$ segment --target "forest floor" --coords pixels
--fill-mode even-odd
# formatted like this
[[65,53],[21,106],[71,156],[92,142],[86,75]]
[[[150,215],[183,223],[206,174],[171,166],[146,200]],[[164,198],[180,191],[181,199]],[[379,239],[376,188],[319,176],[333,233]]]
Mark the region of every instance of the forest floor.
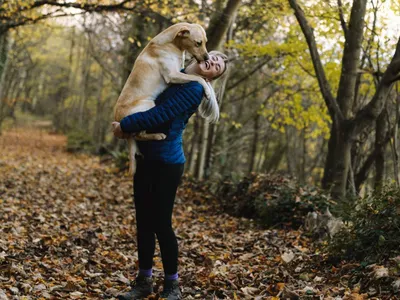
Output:
[[[110,299],[127,289],[137,270],[137,253],[131,179],[113,167],[112,161],[101,161],[99,157],[80,154],[73,154],[65,152],[66,136],[47,133],[44,123],[32,126],[4,131],[0,143],[0,299]],[[369,295],[360,293],[359,285],[349,288],[349,282],[355,281],[360,264],[342,262],[336,267],[325,263],[323,255],[300,231],[266,230],[259,227],[251,220],[235,218],[221,212],[216,201],[200,190],[184,184],[179,190],[174,213],[173,224],[180,244],[179,273],[184,299],[353,299],[365,299]],[[158,247],[154,261],[155,292],[161,290],[163,273]],[[157,299],[158,295],[154,294],[151,298]]]

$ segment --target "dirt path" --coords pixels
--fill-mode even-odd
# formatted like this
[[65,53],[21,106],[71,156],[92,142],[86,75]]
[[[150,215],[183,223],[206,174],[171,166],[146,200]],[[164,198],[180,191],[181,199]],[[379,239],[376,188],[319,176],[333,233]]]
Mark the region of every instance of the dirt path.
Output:
[[[137,261],[131,179],[121,173],[117,173],[111,164],[101,164],[98,157],[71,154],[64,152],[66,137],[58,135],[51,135],[40,129],[30,128],[5,132],[0,140],[0,299],[98,299],[111,298],[128,287],[129,280],[134,278]],[[298,232],[275,231],[258,229],[251,221],[234,218],[220,212],[212,199],[204,198],[201,192],[187,184],[180,189],[175,212],[174,224],[179,241],[180,251],[179,275],[185,299],[276,299],[281,295],[296,297],[292,292],[308,298],[318,298],[317,295],[342,294],[346,292],[344,287],[335,287],[336,282],[314,264],[308,264],[315,256]],[[162,266],[157,249],[155,261],[156,290],[162,286]],[[295,256],[289,264],[284,263],[290,250]]]

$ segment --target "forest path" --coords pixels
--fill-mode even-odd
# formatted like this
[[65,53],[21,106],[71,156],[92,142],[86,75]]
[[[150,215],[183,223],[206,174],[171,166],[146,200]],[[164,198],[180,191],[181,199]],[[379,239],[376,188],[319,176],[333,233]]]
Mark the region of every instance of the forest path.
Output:
[[[98,299],[111,298],[128,287],[129,280],[134,278],[137,262],[134,214],[132,196],[132,183],[129,177],[113,168],[111,162],[101,163],[98,157],[65,152],[66,137],[47,133],[45,126],[30,126],[3,131],[0,141],[0,299]],[[344,287],[336,287],[338,283],[335,274],[329,275],[331,283],[327,285],[327,272],[314,263],[320,260],[313,252],[307,240],[296,231],[266,230],[257,227],[252,221],[235,218],[221,212],[214,200],[204,196],[204,192],[189,184],[184,184],[179,190],[174,215],[174,227],[179,240],[180,254],[179,276],[185,299],[279,299],[272,296],[296,297],[293,292],[301,296],[318,297],[315,295],[342,294],[346,291]],[[162,266],[157,246],[154,271],[157,291],[162,285]]]

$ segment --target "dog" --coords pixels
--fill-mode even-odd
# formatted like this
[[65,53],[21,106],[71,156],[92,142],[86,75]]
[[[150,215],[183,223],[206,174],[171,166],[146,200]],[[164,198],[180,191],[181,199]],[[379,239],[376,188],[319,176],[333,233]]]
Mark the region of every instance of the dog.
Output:
[[[211,91],[205,80],[198,76],[185,74],[179,71],[182,65],[182,57],[185,51],[189,53],[199,62],[208,60],[208,53],[206,47],[207,38],[206,33],[202,26],[197,24],[183,23],[179,23],[169,27],[153,38],[137,57],[132,70],[124,86],[115,106],[114,113],[114,117],[115,121],[120,122],[124,117],[134,113],[141,112],[148,110],[155,106],[155,100],[159,94],[165,90],[169,84],[173,84],[186,83],[190,81],[198,81],[204,88],[206,98],[210,99],[211,95]],[[137,145],[133,137],[128,137],[129,153],[129,173],[132,177],[136,170],[135,155],[138,152]],[[148,134],[144,131],[135,136],[143,140],[161,140],[166,138],[165,134],[158,133]]]

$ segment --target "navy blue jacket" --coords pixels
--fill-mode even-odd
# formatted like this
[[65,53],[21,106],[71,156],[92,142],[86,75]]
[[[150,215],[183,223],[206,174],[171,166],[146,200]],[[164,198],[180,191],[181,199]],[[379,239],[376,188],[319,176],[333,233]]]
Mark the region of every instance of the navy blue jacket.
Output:
[[167,135],[166,140],[156,141],[137,141],[140,152],[144,155],[144,160],[156,160],[171,164],[180,164],[186,161],[183,150],[182,143],[182,135],[188,121],[192,114],[196,111],[202,100],[204,89],[198,82],[191,82],[184,84],[174,84],[167,88],[163,93],[159,95],[155,102],[156,106],[147,111],[137,113],[127,116],[121,120],[120,125],[123,132],[130,133],[136,133],[144,130],[150,133],[163,133]]

